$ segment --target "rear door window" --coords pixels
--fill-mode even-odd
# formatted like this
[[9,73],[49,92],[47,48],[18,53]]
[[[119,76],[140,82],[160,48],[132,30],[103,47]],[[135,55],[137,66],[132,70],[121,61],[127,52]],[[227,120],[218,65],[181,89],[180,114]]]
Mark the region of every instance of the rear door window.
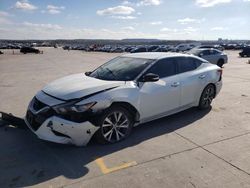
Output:
[[187,57],[189,62],[195,64],[196,68],[198,68],[203,62],[204,64],[204,62],[196,58],[188,57]]
[[210,50],[205,50],[200,53],[204,56],[206,56],[211,55]]
[[180,58],[176,58],[178,66],[178,72],[181,73],[182,73],[195,70],[199,65],[200,67],[201,62],[196,61],[196,59],[195,58],[185,57],[178,57]]
[[220,52],[216,50],[212,50],[209,52],[213,55],[219,54]]

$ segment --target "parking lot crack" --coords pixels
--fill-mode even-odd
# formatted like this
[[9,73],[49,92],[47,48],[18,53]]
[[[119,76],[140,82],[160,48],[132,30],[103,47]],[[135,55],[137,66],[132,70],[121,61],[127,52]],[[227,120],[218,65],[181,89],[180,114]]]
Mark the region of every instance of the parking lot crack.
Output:
[[227,138],[213,142],[203,145],[201,146],[203,147],[211,145],[225,141],[233,139],[239,137],[244,136],[250,134],[250,131],[242,134]]
[[[205,145],[200,145],[180,134],[176,132],[175,132],[177,135],[190,142],[197,146],[197,148],[200,148],[212,155],[228,164],[234,168],[248,175],[249,177],[250,175],[250,173],[249,173],[246,171],[242,169],[228,161],[214,153],[203,147],[205,146],[213,144],[213,143],[207,144]],[[242,136],[249,134],[250,132],[240,135],[232,137],[225,139],[215,142],[214,143],[217,143],[227,140]]]

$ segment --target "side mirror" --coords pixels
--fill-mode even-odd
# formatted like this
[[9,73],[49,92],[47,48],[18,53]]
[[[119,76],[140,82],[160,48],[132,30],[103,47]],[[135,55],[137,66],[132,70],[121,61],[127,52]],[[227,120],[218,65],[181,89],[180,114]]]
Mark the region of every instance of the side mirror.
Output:
[[84,75],[88,76],[93,72],[89,71],[84,73],[86,74]]
[[155,82],[159,80],[159,76],[155,74],[151,73],[147,73],[149,74],[144,75],[142,81],[145,82]]

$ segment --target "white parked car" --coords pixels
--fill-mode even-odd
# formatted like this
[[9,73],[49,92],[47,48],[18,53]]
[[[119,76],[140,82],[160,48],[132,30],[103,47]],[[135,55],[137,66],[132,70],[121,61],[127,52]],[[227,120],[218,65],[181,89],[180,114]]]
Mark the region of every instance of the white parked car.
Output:
[[116,58],[104,64],[92,72],[82,73],[68,76],[55,81],[49,84],[36,94],[30,103],[26,114],[25,121],[30,129],[41,139],[58,143],[71,144],[80,146],[86,145],[93,136],[101,143],[112,143],[117,142],[127,137],[135,125],[157,119],[196,106],[202,109],[209,108],[212,101],[222,88],[222,69],[196,56],[184,54],[152,52],[154,53],[147,53],[127,54]]
[[188,54],[192,54],[200,57],[210,62],[210,63],[218,65],[220,67],[221,67],[228,62],[228,58],[226,54],[223,52],[219,50],[211,48],[193,48],[192,50],[188,51]]
[[184,44],[180,44],[174,47],[171,51],[174,52],[182,52],[187,51],[195,47],[200,45],[200,43],[182,43]]

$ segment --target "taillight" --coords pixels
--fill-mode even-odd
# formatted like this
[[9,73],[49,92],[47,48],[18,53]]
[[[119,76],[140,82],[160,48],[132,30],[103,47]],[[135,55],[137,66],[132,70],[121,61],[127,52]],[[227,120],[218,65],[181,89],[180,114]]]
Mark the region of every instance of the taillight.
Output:
[[221,69],[217,70],[217,71],[219,75],[219,81],[221,81],[222,77],[223,69]]

